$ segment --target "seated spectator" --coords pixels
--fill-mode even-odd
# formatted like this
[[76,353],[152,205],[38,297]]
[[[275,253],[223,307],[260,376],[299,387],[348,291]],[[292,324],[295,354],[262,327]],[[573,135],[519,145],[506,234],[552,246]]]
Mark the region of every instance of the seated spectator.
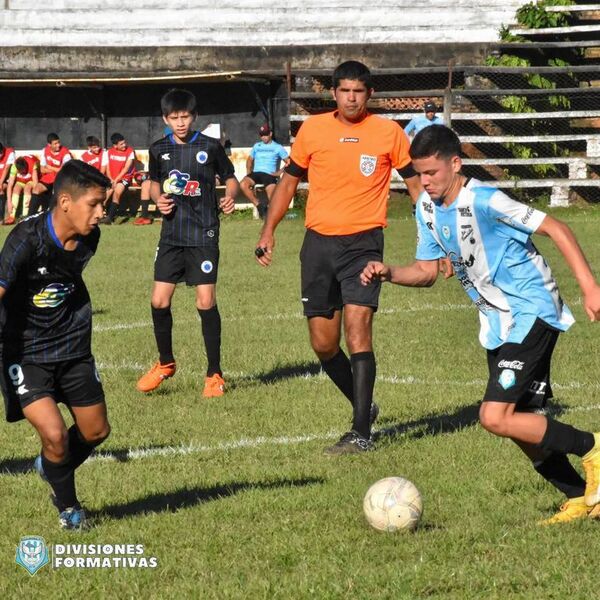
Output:
[[9,175],[9,171],[15,160],[14,148],[6,147],[0,142],[0,222],[3,221],[5,212],[6,200],[7,180]]
[[[140,170],[135,170],[133,177],[133,181],[135,184],[140,186],[140,193],[141,215],[134,220],[134,225],[140,226],[152,224],[153,220],[150,216],[149,212],[151,180],[150,180],[148,171]],[[136,217],[138,208],[137,203],[132,203],[131,216]],[[138,166],[143,169],[143,164],[139,161],[136,160],[136,169]]]
[[17,216],[20,199],[22,194],[23,200],[21,210],[21,216],[26,218],[29,214],[31,197],[33,190],[39,181],[39,162],[36,156],[28,155],[16,159],[15,163],[11,166],[7,190],[7,211],[8,215],[5,221],[5,225],[14,224]]
[[126,189],[131,185],[134,172],[135,151],[127,143],[123,135],[119,133],[113,133],[111,140],[112,147],[106,150],[103,154],[102,171],[112,182],[112,187],[108,194],[107,201],[112,199],[112,203],[108,207],[106,216],[100,222],[104,224],[112,224],[119,210],[121,198]]
[[[289,163],[288,154],[284,147],[274,141],[271,130],[268,124],[264,124],[259,129],[260,142],[256,143],[251,150],[246,163],[247,174],[240,183],[241,190],[246,197],[257,208],[260,218],[265,218],[269,202],[279,177],[284,169],[279,167],[282,160],[285,168]],[[267,197],[267,203],[260,202],[254,191],[254,187],[257,183],[264,186]]]
[[36,214],[40,208],[44,210],[48,208],[49,202],[52,194],[54,182],[57,174],[61,167],[72,158],[69,149],[62,145],[59,136],[55,133],[50,133],[47,137],[47,145],[42,151],[40,162],[40,170],[41,174],[38,184],[33,187],[29,214]]
[[88,149],[81,156],[82,161],[94,167],[100,171],[102,171],[102,161],[104,152],[98,138],[94,136],[89,136],[86,138],[86,142]]
[[443,119],[437,116],[436,117],[437,106],[432,102],[425,103],[423,108],[424,114],[414,118],[408,123],[404,130],[409,137],[411,139],[424,128],[433,125],[444,125]]

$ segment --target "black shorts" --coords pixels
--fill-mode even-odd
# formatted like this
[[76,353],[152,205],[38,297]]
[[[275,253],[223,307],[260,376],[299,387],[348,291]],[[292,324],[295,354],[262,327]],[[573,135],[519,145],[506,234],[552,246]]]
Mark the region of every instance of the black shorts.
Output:
[[183,281],[190,286],[210,284],[215,284],[217,280],[219,260],[219,248],[215,246],[205,247],[196,247],[174,246],[161,243],[157,249],[154,267],[154,281],[176,284]]
[[276,184],[278,180],[277,177],[267,173],[259,172],[252,172],[247,175],[248,179],[249,177],[256,184],[267,186]]
[[369,261],[382,261],[384,241],[382,228],[376,228],[367,231],[349,235],[335,236],[324,236],[308,228],[300,253],[301,267],[301,290],[304,315],[308,317],[315,316],[331,317],[335,310],[339,310],[347,304],[371,307],[377,310],[381,284],[377,282],[367,286],[362,286],[359,275]]
[[537,319],[522,343],[507,343],[487,353],[488,365],[490,375],[483,401],[494,401],[517,404],[516,410],[526,412],[544,409],[547,399],[551,397],[550,376],[551,357],[560,331],[551,327],[542,320]]
[[52,397],[57,403],[61,402],[70,407],[80,407],[89,406],[104,402],[104,394],[100,378],[96,368],[94,358],[90,356],[59,363],[48,363],[30,362],[26,357],[19,360],[8,359],[3,360],[0,382],[5,402],[7,421],[15,421],[23,418],[22,409],[39,399],[45,397]]
[[132,185],[132,180],[130,179],[122,179],[118,181],[117,184],[120,184],[124,186],[125,190],[131,185]]

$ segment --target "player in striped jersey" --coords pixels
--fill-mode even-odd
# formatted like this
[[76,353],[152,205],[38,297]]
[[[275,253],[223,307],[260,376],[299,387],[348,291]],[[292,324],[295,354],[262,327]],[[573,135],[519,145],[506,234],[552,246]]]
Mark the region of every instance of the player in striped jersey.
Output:
[[[591,321],[600,320],[600,288],[573,233],[566,224],[540,211],[511,199],[499,190],[465,178],[461,173],[460,142],[455,133],[445,126],[433,125],[416,135],[410,150],[414,168],[419,174],[424,190],[417,203],[418,242],[415,262],[407,267],[388,266],[380,262],[370,262],[361,275],[364,286],[376,281],[388,281],[405,286],[424,287],[432,285],[438,276],[438,259],[446,255],[451,259],[457,279],[478,309],[481,325],[479,339],[487,351],[489,379],[480,411],[480,421],[484,428],[496,435],[511,438],[531,460],[537,472],[568,497],[560,513],[542,523],[563,522],[585,517],[600,517],[600,434],[580,430],[552,419],[531,409],[538,406],[536,396],[543,395],[549,380],[551,357],[558,335],[572,325],[574,318],[562,299],[549,267],[532,242],[531,235],[535,233],[550,237],[565,258],[582,291],[584,308]],[[582,457],[586,480],[581,478],[568,459],[569,453]]]
[[[174,375],[176,368],[172,345],[172,326],[171,303],[177,282],[183,281],[196,288],[196,307],[200,316],[208,363],[203,392],[204,397],[221,396],[224,392],[224,382],[220,362],[221,335],[221,320],[216,301],[216,287],[219,259],[219,212],[231,213],[235,210],[234,199],[240,189],[233,166],[219,141],[191,129],[197,115],[196,98],[189,91],[173,89],[167,92],[161,101],[163,118],[172,133],[152,144],[149,150],[149,166],[151,185],[151,196],[163,216],[160,240],[156,253],[151,308],[159,360],[137,383],[137,389],[147,393],[157,388],[163,380]],[[218,201],[215,186],[216,174],[226,184],[225,197]]]

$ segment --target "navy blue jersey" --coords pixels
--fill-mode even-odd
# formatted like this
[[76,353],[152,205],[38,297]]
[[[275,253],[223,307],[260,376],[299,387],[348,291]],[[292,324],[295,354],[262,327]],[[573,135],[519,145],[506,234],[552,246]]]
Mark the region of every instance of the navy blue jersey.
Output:
[[89,235],[81,237],[75,250],[66,251],[55,234],[50,211],[24,220],[11,231],[0,254],[0,284],[6,291],[2,301],[3,309],[1,328],[2,353],[4,358],[26,358],[43,363],[55,363],[87,356],[91,353],[92,308],[90,298],[82,277],[82,271],[96,251],[101,231],[96,227]]
[[214,178],[217,174],[223,183],[234,175],[234,168],[219,141],[195,131],[186,144],[177,144],[172,134],[153,143],[149,150],[149,171],[151,180],[160,184],[162,193],[171,197],[175,202],[174,211],[163,219],[161,233],[161,243],[177,246],[197,247],[218,245],[219,223],[219,210]]

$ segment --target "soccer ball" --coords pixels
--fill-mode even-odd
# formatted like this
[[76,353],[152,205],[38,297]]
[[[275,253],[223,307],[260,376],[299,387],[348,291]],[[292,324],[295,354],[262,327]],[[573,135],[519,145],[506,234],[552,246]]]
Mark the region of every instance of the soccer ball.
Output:
[[414,530],[417,526],[421,516],[423,508],[422,498],[420,492],[412,482],[402,477],[388,477],[378,481],[369,488],[364,498],[363,509],[368,522],[374,528],[380,531],[394,532],[400,530]]

